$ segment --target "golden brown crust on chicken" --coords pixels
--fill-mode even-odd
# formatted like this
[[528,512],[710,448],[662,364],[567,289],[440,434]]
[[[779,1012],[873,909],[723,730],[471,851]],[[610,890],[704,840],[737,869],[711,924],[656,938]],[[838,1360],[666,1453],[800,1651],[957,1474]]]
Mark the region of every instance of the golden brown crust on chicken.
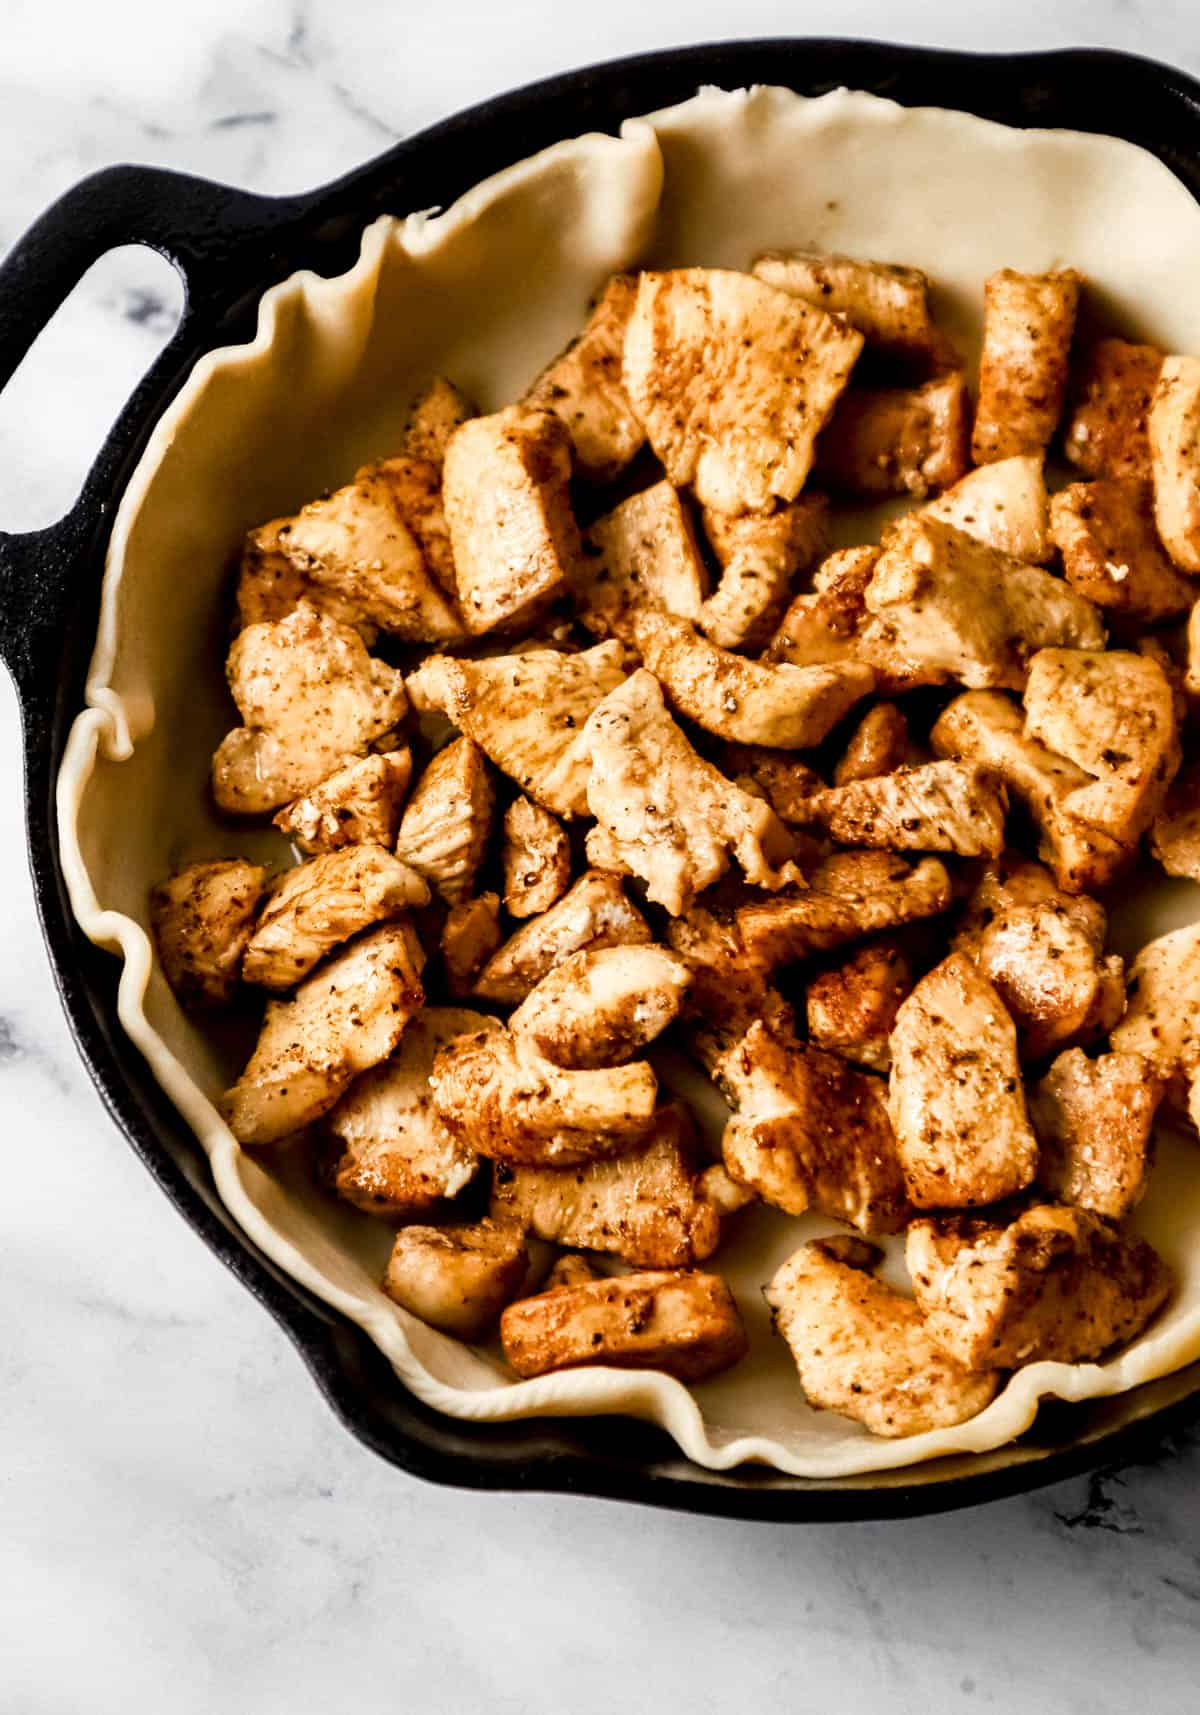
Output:
[[[752,650],[764,646],[780,619],[794,578],[814,565],[828,549],[828,501],[820,494],[805,494],[767,514],[748,513],[737,516],[707,508],[701,513],[705,535],[722,570],[719,583],[695,616],[697,624],[711,642],[723,648]],[[672,612],[684,611],[664,598],[663,604]]]
[[450,906],[459,904],[471,891],[491,833],[495,795],[484,754],[471,738],[456,739],[434,755],[419,779],[403,815],[396,842],[396,855],[431,883]]
[[1077,483],[1055,494],[1051,503],[1051,534],[1062,555],[1065,575],[1072,586],[1096,605],[1134,621],[1153,625],[1177,617],[1189,609],[1195,591],[1175,569],[1161,547],[1154,520],[1152,486],[1138,479],[1103,479],[1088,483]]
[[462,998],[470,994],[481,971],[499,947],[502,937],[500,923],[500,898],[496,892],[485,892],[451,907],[441,930],[440,947],[448,990],[452,996]]
[[277,809],[327,779],[335,771],[374,747],[387,749],[383,741],[407,712],[403,675],[368,654],[359,636],[302,601],[283,620],[246,627],[233,642],[226,667],[230,691],[244,723],[227,734],[214,754],[212,772],[213,794],[220,809],[237,814],[257,814]]
[[199,1007],[222,1006],[232,999],[238,983],[243,952],[250,939],[267,882],[267,869],[240,859],[191,864],[150,890],[150,920],[158,955],[167,981],[182,1005]]
[[876,546],[866,546],[836,551],[825,560],[814,577],[812,592],[800,594],[790,605],[763,656],[764,661],[804,665],[840,661],[860,661],[865,658],[860,636],[867,619],[865,594],[882,551]]
[[806,891],[781,893],[771,900],[741,905],[735,914],[741,942],[749,957],[780,964],[945,912],[954,900],[950,879],[939,858],[923,858],[914,865],[898,854],[866,851],[838,853],[817,867]]
[[446,450],[455,430],[477,414],[476,408],[452,382],[443,377],[436,377],[419,397],[413,409],[404,432],[404,453],[408,458],[424,460],[440,472],[444,462]]
[[808,820],[807,799],[824,785],[820,776],[794,754],[782,752],[763,746],[727,742],[717,751],[717,759],[725,775],[748,789],[752,786],[762,792],[781,820],[789,824],[802,824]]
[[1150,476],[1150,451],[1147,422],[1151,401],[1161,372],[1164,354],[1159,349],[1117,338],[1103,338],[1086,348],[1073,367],[1070,402],[1062,447],[1067,460],[1090,477],[1146,479]]
[[973,1370],[1013,1367],[1044,1360],[1074,1363],[1091,1360],[1140,1333],[1168,1297],[1172,1284],[1167,1268],[1149,1243],[1120,1233],[1107,1222],[1083,1210],[1042,1204],[1028,1207],[1007,1223],[993,1216],[939,1217],[916,1222],[908,1231],[907,1261],[928,1334],[943,1350]]
[[1044,564],[1051,559],[1053,550],[1049,535],[1049,503],[1041,454],[1024,454],[1001,459],[969,471],[923,510],[926,516],[949,524],[989,546],[1026,563]]
[[328,1111],[356,1077],[392,1054],[410,1018],[422,1007],[424,996],[419,974],[425,957],[412,928],[399,923],[384,925],[360,937],[304,981],[288,1001],[269,1001],[258,1042],[242,1075],[223,1100],[231,1132],[242,1145],[270,1144],[309,1125]]
[[1200,925],[1192,924],[1152,940],[1140,949],[1128,971],[1128,1004],[1122,1020],[1112,1031],[1110,1040],[1113,1051],[1143,1054],[1166,1085],[1165,1098],[1173,1109],[1189,1113],[1193,1123],[1200,1126]]
[[569,841],[561,825],[551,813],[522,794],[510,805],[504,815],[504,842],[502,856],[505,909],[512,918],[524,919],[544,913],[562,896],[570,884],[571,862]]
[[608,641],[574,655],[546,649],[473,661],[432,655],[408,679],[414,707],[423,713],[438,708],[533,799],[558,815],[571,816],[587,813],[586,791],[589,763],[582,735],[589,714],[625,677],[625,652],[620,642]]
[[434,1108],[428,1085],[430,1071],[439,1048],[462,1034],[500,1028],[498,1021],[462,1008],[423,1008],[408,1024],[392,1057],[360,1075],[324,1119],[324,1128],[336,1151],[329,1168],[330,1183],[340,1196],[367,1212],[408,1220],[437,1209],[458,1194],[474,1179],[482,1159],[447,1130]]
[[625,334],[637,293],[637,278],[631,274],[617,274],[608,281],[581,333],[560,357],[545,370],[526,394],[526,404],[551,411],[563,420],[571,437],[576,471],[587,480],[599,483],[610,481],[636,456],[646,436],[621,379]]
[[511,1031],[530,1040],[538,1052],[557,1065],[569,1068],[592,1068],[622,1064],[655,1039],[677,1018],[690,980],[689,968],[678,955],[658,946],[620,946],[577,952],[556,966],[534,988],[508,1020]]
[[531,623],[574,575],[580,558],[580,541],[570,501],[571,445],[563,420],[549,412],[518,406],[461,424],[447,446],[443,475],[443,496],[463,625],[472,637],[503,627],[508,630]]
[[684,618],[697,619],[704,605],[707,577],[690,512],[682,495],[665,479],[627,498],[589,527],[584,537],[580,572],[582,621],[595,635],[625,634],[630,608],[649,600]]
[[1200,762],[1192,762],[1183,767],[1171,785],[1162,808],[1152,826],[1149,841],[1151,851],[1167,874],[1200,881]]
[[862,345],[861,335],[821,311],[750,276],[726,270],[694,268],[642,274],[625,341],[623,380],[652,447],[675,485],[691,485],[702,505],[733,513],[768,510],[776,499],[795,500],[811,468],[815,440],[846,383]]
[[752,271],[756,277],[836,316],[861,333],[869,346],[889,357],[920,368],[955,366],[958,360],[951,344],[932,320],[928,303],[929,280],[920,270],[835,254],[771,252],[756,258]]
[[838,1411],[864,1424],[872,1433],[889,1437],[913,1435],[961,1423],[984,1409],[997,1391],[999,1376],[971,1373],[940,1350],[928,1336],[915,1303],[869,1273],[880,1253],[859,1241],[830,1239],[803,1244],[776,1272],[764,1293],[776,1327],[791,1349],[805,1393],[813,1407]]
[[759,1018],[786,1034],[794,1031],[794,1013],[770,983],[778,962],[775,958],[747,954],[735,916],[722,916],[696,905],[685,916],[669,922],[666,939],[687,965],[692,979],[684,1005],[688,1049],[710,1073],[720,1059]]
[[1004,268],[988,278],[984,288],[984,341],[980,364],[979,396],[972,439],[972,454],[975,464],[1042,451],[1051,441],[1061,416],[1082,277],[1070,268],[1036,276]]
[[432,1326],[466,1341],[479,1340],[488,1332],[504,1308],[521,1291],[530,1265],[521,1230],[486,1219],[470,1225],[434,1227],[404,1227],[397,1235],[382,1284],[385,1292],[399,1305]]
[[881,702],[873,705],[865,714],[855,729],[834,771],[834,783],[837,787],[890,774],[902,766],[907,751],[908,729],[906,717],[895,703]]
[[304,854],[314,856],[355,845],[371,844],[389,847],[394,843],[400,817],[400,810],[412,776],[412,757],[408,745],[383,754],[373,754],[340,769],[275,815],[274,822]]
[[996,989],[964,954],[955,952],[921,979],[899,1010],[893,1034],[888,1106],[911,1202],[922,1208],[967,1207],[992,1202],[1021,1190],[1032,1181],[1037,1165],[1037,1144],[1029,1123],[1018,1057],[1015,1026]]
[[1148,1059],[1139,1054],[1108,1053],[1090,1061],[1078,1047],[1059,1055],[1031,1095],[1030,1113],[1040,1144],[1038,1184],[1050,1198],[1120,1221],[1143,1197],[1152,1158],[1152,1128],[1163,1087]]
[[749,1346],[734,1297],[719,1276],[702,1273],[644,1272],[560,1288],[510,1305],[501,1318],[501,1336],[507,1360],[520,1377],[529,1377],[569,1368],[592,1365],[661,1370],[686,1382],[698,1382],[740,1361]]
[[556,966],[571,955],[584,950],[623,945],[643,945],[653,940],[649,926],[627,897],[617,876],[589,869],[548,912],[524,923],[486,964],[475,985],[474,993],[482,998],[509,1003],[519,1002]]
[[1001,779],[978,764],[943,761],[910,767],[816,792],[809,801],[809,815],[841,843],[870,849],[954,852],[965,857],[998,856],[1003,849],[1007,798]]
[[309,974],[333,949],[365,929],[429,902],[429,889],[421,876],[380,846],[360,845],[321,855],[284,873],[275,883],[261,911],[241,964],[243,980],[276,991],[289,990]]
[[885,941],[865,945],[839,963],[811,978],[806,989],[806,1009],[809,1040],[817,1047],[879,1073],[887,1073],[891,1058],[890,1037],[900,1005],[912,988],[910,961],[896,945]]
[[1156,523],[1160,537],[1174,564],[1185,572],[1200,573],[1200,356],[1170,356],[1165,359],[1151,402],[1148,423]]
[[962,374],[955,371],[916,388],[850,388],[843,394],[817,445],[814,481],[835,491],[857,495],[910,495],[921,498],[956,483],[968,470],[969,402]]

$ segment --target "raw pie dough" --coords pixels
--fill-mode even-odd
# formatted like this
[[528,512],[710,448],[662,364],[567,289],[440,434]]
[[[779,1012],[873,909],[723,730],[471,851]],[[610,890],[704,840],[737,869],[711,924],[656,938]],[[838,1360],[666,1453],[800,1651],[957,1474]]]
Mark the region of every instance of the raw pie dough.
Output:
[[[278,1267],[368,1331],[411,1391],[439,1411],[474,1420],[623,1412],[661,1424],[691,1460],[718,1471],[751,1459],[806,1478],[841,1477],[1002,1446],[1030,1426],[1043,1393],[1078,1400],[1121,1392],[1200,1356],[1200,1177],[1194,1143],[1164,1135],[1149,1194],[1133,1221],[1175,1270],[1180,1290],[1146,1336],[1106,1364],[1038,1363],[1022,1370],[983,1413],[959,1427],[889,1442],[805,1403],[783,1341],[772,1338],[759,1288],[800,1240],[832,1228],[819,1216],[793,1221],[763,1206],[742,1217],[719,1260],[745,1315],[753,1350],[739,1367],[691,1391],[662,1374],[583,1370],[515,1382],[496,1354],[463,1345],[413,1319],[377,1287],[391,1237],[385,1226],[316,1194],[301,1171],[272,1174],[237,1146],[213,1104],[241,1065],[185,1017],[153,962],[147,930],[147,888],[183,862],[238,853],[283,860],[279,835],[222,830],[205,810],[209,756],[232,720],[221,675],[228,566],[245,530],[347,480],[362,463],[395,452],[411,401],[436,372],[450,376],[488,412],[514,399],[580,326],[589,297],[612,271],[637,265],[746,267],[760,250],[812,247],[919,266],[936,282],[935,313],[973,361],[978,354],[983,278],[995,269],[1079,268],[1104,295],[1119,332],[1181,352],[1200,352],[1200,206],[1151,154],[1118,140],[1066,132],[1012,130],[958,112],[913,110],[847,90],[810,100],[773,87],[736,92],[707,89],[679,107],[625,123],[618,138],[592,135],[566,142],[482,182],[444,213],[380,219],[366,230],[357,264],[336,279],[301,272],[265,294],[253,343],[207,354],[160,422],[126,491],[113,530],[85,709],[74,722],[57,788],[62,858],[74,910],[87,936],[122,956],[119,1019],[207,1151],[218,1190],[232,1216]],[[1112,934],[1121,952],[1200,915],[1193,885],[1162,880],[1117,910]]]

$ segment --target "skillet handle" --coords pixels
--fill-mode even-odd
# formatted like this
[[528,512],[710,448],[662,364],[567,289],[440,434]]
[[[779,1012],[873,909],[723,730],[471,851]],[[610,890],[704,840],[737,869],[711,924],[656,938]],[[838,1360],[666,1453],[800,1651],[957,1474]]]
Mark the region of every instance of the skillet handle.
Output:
[[[16,372],[30,347],[92,264],[113,247],[141,243],[165,256],[182,276],[186,293],[183,317],[173,346],[199,307],[218,295],[227,302],[235,295],[252,253],[260,267],[263,247],[292,216],[291,199],[266,198],[191,176],[146,166],[120,165],[95,173],[69,190],[40,217],[0,263],[0,392]],[[61,520],[44,530],[20,534],[0,533],[0,657],[15,680],[27,717],[31,699],[42,703],[55,687],[46,684],[46,632],[58,633],[70,604],[77,598],[72,573],[107,517],[108,472],[93,470],[74,506]]]

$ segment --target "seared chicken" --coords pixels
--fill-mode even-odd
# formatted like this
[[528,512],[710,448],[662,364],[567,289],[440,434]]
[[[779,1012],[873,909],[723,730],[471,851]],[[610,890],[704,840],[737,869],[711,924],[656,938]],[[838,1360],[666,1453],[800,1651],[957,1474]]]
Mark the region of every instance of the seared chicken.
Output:
[[695,905],[685,916],[669,922],[666,937],[687,966],[692,980],[684,1004],[685,1032],[688,1050],[711,1073],[722,1056],[759,1018],[786,1036],[794,1032],[794,1012],[771,983],[779,961],[768,954],[749,955],[743,944],[735,915],[721,915]]
[[273,821],[304,854],[316,855],[363,843],[390,847],[395,841],[402,804],[412,777],[412,756],[407,744],[384,754],[376,754],[348,764],[277,813]]
[[803,1044],[758,1020],[719,1060],[713,1074],[734,1111],[722,1135],[722,1157],[732,1179],[753,1189],[767,1202],[795,1216],[810,1210],[844,1219],[868,1234],[900,1230],[910,1212],[894,1138],[888,1119],[883,1084],[840,1058]]
[[561,1067],[590,1068],[622,1064],[660,1035],[678,1015],[691,976],[685,962],[674,953],[655,946],[619,946],[577,952],[559,964],[541,980],[509,1018],[510,1030],[532,1042],[539,1053]]
[[861,335],[827,314],[748,275],[720,269],[693,268],[642,274],[625,341],[623,378],[635,411],[645,426],[650,443],[674,485],[691,485],[702,505],[730,513],[768,510],[776,499],[794,501],[810,471],[815,440],[845,386],[862,345]]
[[908,729],[906,717],[895,703],[881,702],[873,705],[858,723],[834,771],[834,784],[838,787],[891,774],[901,767],[907,751]]
[[663,481],[630,496],[592,524],[584,536],[581,578],[586,580],[581,595],[583,621],[597,636],[626,631],[629,609],[647,600],[659,603],[670,612],[694,620],[702,611],[707,585],[707,577],[691,517],[683,498],[669,482]]
[[248,626],[233,642],[226,667],[230,691],[244,723],[225,736],[212,759],[213,794],[220,809],[239,814],[262,814],[287,804],[372,747],[386,749],[383,741],[407,712],[403,675],[369,655],[360,637],[303,601],[283,620]]
[[746,1354],[748,1342],[734,1298],[719,1276],[698,1272],[643,1272],[558,1288],[510,1305],[501,1316],[501,1337],[507,1360],[520,1377],[531,1377],[573,1367],[594,1366],[661,1370],[685,1382],[698,1382],[736,1363]]
[[584,950],[625,945],[644,945],[653,939],[645,920],[629,901],[617,876],[589,869],[552,908],[520,927],[486,964],[475,985],[476,996],[509,1004],[521,1001],[550,971],[571,955]]
[[433,655],[409,679],[409,690],[418,712],[439,709],[535,801],[557,814],[570,816],[586,814],[589,764],[582,733],[589,714],[625,677],[625,653],[621,644],[611,640],[574,655],[538,648],[522,654],[471,661]]
[[1047,1196],[1114,1220],[1120,1220],[1142,1199],[1151,1163],[1153,1122],[1163,1087],[1148,1059],[1137,1053],[1106,1053],[1090,1061],[1078,1047],[1059,1055],[1031,1095],[1030,1112],[1041,1147],[1037,1180]]
[[969,402],[962,376],[957,370],[916,388],[850,388],[841,398],[817,446],[814,480],[836,491],[858,495],[912,495],[921,498],[956,483],[968,470]]
[[1152,489],[1147,481],[1136,479],[1106,479],[1072,485],[1054,495],[1050,510],[1052,539],[1062,554],[1065,575],[1073,588],[1099,607],[1141,623],[1155,624],[1177,617],[1188,610],[1195,594],[1189,584],[1173,567],[1159,541],[1154,520]]
[[836,551],[825,560],[813,578],[813,591],[794,598],[763,656],[764,661],[805,665],[841,661],[860,662],[864,657],[860,636],[867,619],[865,594],[882,551],[876,546],[866,546]]
[[321,855],[285,873],[274,886],[263,907],[242,959],[243,980],[280,992],[294,987],[334,949],[362,930],[429,902],[429,889],[421,876],[380,846],[360,845]]
[[557,1258],[546,1277],[542,1288],[543,1292],[562,1286],[575,1286],[602,1278],[601,1272],[586,1257],[573,1253],[564,1253]]
[[899,1006],[913,987],[909,961],[898,947],[885,941],[864,945],[838,964],[810,979],[806,989],[808,1039],[816,1046],[876,1072],[886,1073],[891,1062],[890,1038]]
[[1200,761],[1185,766],[1176,777],[1168,792],[1162,808],[1152,826],[1150,837],[1150,849],[1168,875],[1185,877],[1200,882]]
[[571,863],[569,842],[560,824],[551,813],[524,796],[519,796],[506,810],[504,818],[504,843],[502,856],[505,909],[512,918],[523,919],[545,912],[563,895],[570,883]]
[[403,449],[408,458],[424,460],[440,472],[444,463],[446,450],[456,429],[477,414],[473,405],[453,383],[443,377],[437,377],[418,398],[405,429]]
[[897,854],[865,851],[835,854],[817,868],[806,891],[782,893],[770,900],[740,906],[735,915],[741,942],[750,959],[765,958],[776,964],[798,959],[947,911],[953,899],[951,881],[943,864],[937,858],[922,858],[915,866]]
[[776,1328],[791,1349],[806,1396],[815,1408],[836,1410],[864,1424],[872,1433],[888,1437],[915,1435],[961,1423],[985,1409],[998,1389],[997,1374],[973,1374],[938,1348],[927,1334],[917,1305],[871,1274],[882,1253],[862,1240],[835,1238],[803,1244],[777,1271],[764,1292]]
[[264,867],[236,859],[189,865],[152,889],[150,896],[150,920],[158,953],[167,981],[181,1003],[191,1006],[220,1006],[230,1001],[237,987],[243,953],[253,932],[261,900],[267,887],[267,872]]
[[921,980],[899,1009],[891,1041],[892,1057],[889,1085],[889,1109],[908,1193],[918,1208],[961,1207],[992,1202],[1021,1190],[1032,1181],[1037,1165],[1037,1144],[1028,1119],[1013,1022],[996,989],[964,954],[954,952]]
[[923,509],[925,516],[947,523],[990,547],[1025,563],[1044,564],[1051,559],[1053,550],[1049,534],[1049,502],[1040,454],[1019,454],[972,469]]
[[808,821],[807,799],[824,785],[819,775],[794,754],[781,752],[764,746],[727,742],[719,748],[718,757],[723,773],[748,790],[753,789],[763,794],[782,821],[792,825]]
[[423,773],[403,814],[396,842],[396,854],[433,885],[449,905],[459,904],[471,891],[490,836],[494,807],[494,791],[483,752],[470,738],[453,740],[433,757]]
[[1128,1006],[1121,1021],[1112,1031],[1110,1041],[1114,1051],[1142,1054],[1166,1084],[1166,1099],[1175,1110],[1189,1113],[1193,1124],[1200,1127],[1200,924],[1192,924],[1151,941],[1140,949],[1128,972]]
[[424,1004],[420,973],[425,956],[412,929],[398,922],[369,931],[307,978],[288,1001],[269,1001],[257,1045],[241,1077],[225,1097],[226,1114],[233,1134],[242,1145],[266,1145],[302,1129],[326,1113],[359,1074],[386,1059],[396,1049],[408,1021]]
[[937,1217],[918,1221],[908,1230],[907,1261],[927,1332],[944,1351],[972,1370],[1014,1367],[1040,1361],[1075,1363],[1091,1360],[1140,1333],[1169,1295],[1172,1280],[1164,1263],[1148,1243],[1117,1231],[1110,1223],[1078,1208],[1032,1205],[1007,1222],[990,1215]]
[[1000,778],[977,764],[943,761],[910,767],[817,792],[808,801],[809,815],[839,842],[848,845],[889,850],[947,851],[970,857],[997,856],[1003,850],[1007,797]]
[[980,363],[979,396],[972,439],[972,456],[976,464],[1043,451],[1054,435],[1062,410],[1081,282],[1081,277],[1070,268],[1036,276],[1004,268],[987,279],[984,290],[984,341]]
[[591,758],[587,805],[599,824],[588,836],[589,859],[603,866],[596,836],[600,834],[603,854],[611,854],[646,882],[648,897],[676,916],[685,911],[695,895],[726,872],[732,853],[752,884],[775,888],[802,879],[789,858],[792,844],[785,828],[767,804],[743,791],[698,756],[666,710],[661,689],[651,673],[640,669],[596,708],[584,729],[583,743]]
[[518,406],[464,423],[455,432],[446,450],[443,477],[443,500],[463,624],[470,635],[480,635],[501,626],[509,630],[532,622],[575,574],[581,547],[569,495],[571,445],[565,424],[553,413]]
[[456,997],[464,997],[470,994],[481,971],[499,947],[501,939],[499,894],[486,892],[453,906],[445,918],[440,937],[440,948],[449,992]]
[[1185,572],[1200,573],[1200,356],[1170,356],[1165,359],[1151,402],[1148,423],[1156,523],[1162,542],[1175,565]]
[[637,277],[620,273],[609,280],[580,336],[541,375],[526,395],[526,404],[554,412],[565,424],[570,435],[577,473],[596,483],[612,481],[644,445],[645,433],[623,385],[622,363],[626,330],[637,293]]
[[528,1253],[520,1230],[489,1219],[470,1225],[402,1228],[397,1236],[383,1280],[384,1292],[403,1308],[434,1327],[465,1341],[484,1338],[504,1308],[522,1290],[529,1268]]
[[929,280],[918,269],[832,254],[794,252],[764,254],[753,263],[753,273],[765,282],[786,291],[839,318],[862,334],[868,347],[915,367],[955,367],[958,357],[943,332],[932,322],[928,302]]
[[409,1021],[395,1054],[359,1077],[324,1120],[325,1129],[338,1150],[330,1169],[330,1181],[339,1195],[368,1212],[407,1220],[425,1214],[458,1195],[475,1177],[482,1159],[447,1129],[436,1112],[429,1090],[429,1075],[439,1049],[463,1034],[502,1028],[484,1014],[457,1008],[425,1008]]
[[1147,428],[1149,408],[1162,368],[1164,354],[1155,347],[1105,337],[1084,350],[1072,374],[1072,398],[1062,441],[1066,458],[1086,475],[1097,477],[1144,479],[1150,477],[1150,449]]
[[[754,649],[763,647],[783,613],[794,577],[814,566],[828,546],[828,503],[823,495],[805,495],[766,514],[748,513],[736,516],[706,508],[701,516],[706,537],[721,568],[720,582],[695,616],[689,613],[712,643],[727,649]],[[662,604],[676,614],[684,611],[662,596]]]

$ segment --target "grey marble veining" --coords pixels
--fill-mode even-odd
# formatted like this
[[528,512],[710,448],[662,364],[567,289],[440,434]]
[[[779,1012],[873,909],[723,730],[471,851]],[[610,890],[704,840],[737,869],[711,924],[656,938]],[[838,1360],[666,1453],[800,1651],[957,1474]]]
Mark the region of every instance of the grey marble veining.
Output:
[[[613,1504],[437,1492],[386,1468],[340,1430],[284,1337],[179,1221],[105,1117],[74,1056],[43,960],[23,858],[16,704],[0,687],[0,1108],[7,1167],[0,1217],[0,1708],[6,1714],[326,1710],[608,1714],[614,1709],[879,1709],[915,1715],[990,1709],[1036,1715],[1195,1711],[1200,1646],[1200,1433],[1181,1436],[1146,1463],[962,1515],[902,1524],[784,1530],[634,1512]],[[793,6],[610,0],[596,8],[435,0],[262,0],[33,8],[5,0],[0,18],[0,249],[78,176],[117,159],[144,159],[274,192],[302,188],[346,170],[396,137],[498,89],[583,61],[689,39],[791,30],[903,37],[969,47],[1125,46],[1200,70],[1200,22],[1192,0],[889,6],[875,0]],[[179,284],[157,259],[123,251],[89,275],[39,359],[0,402],[0,526],[34,527],[61,512],[129,386],[175,324]]]

